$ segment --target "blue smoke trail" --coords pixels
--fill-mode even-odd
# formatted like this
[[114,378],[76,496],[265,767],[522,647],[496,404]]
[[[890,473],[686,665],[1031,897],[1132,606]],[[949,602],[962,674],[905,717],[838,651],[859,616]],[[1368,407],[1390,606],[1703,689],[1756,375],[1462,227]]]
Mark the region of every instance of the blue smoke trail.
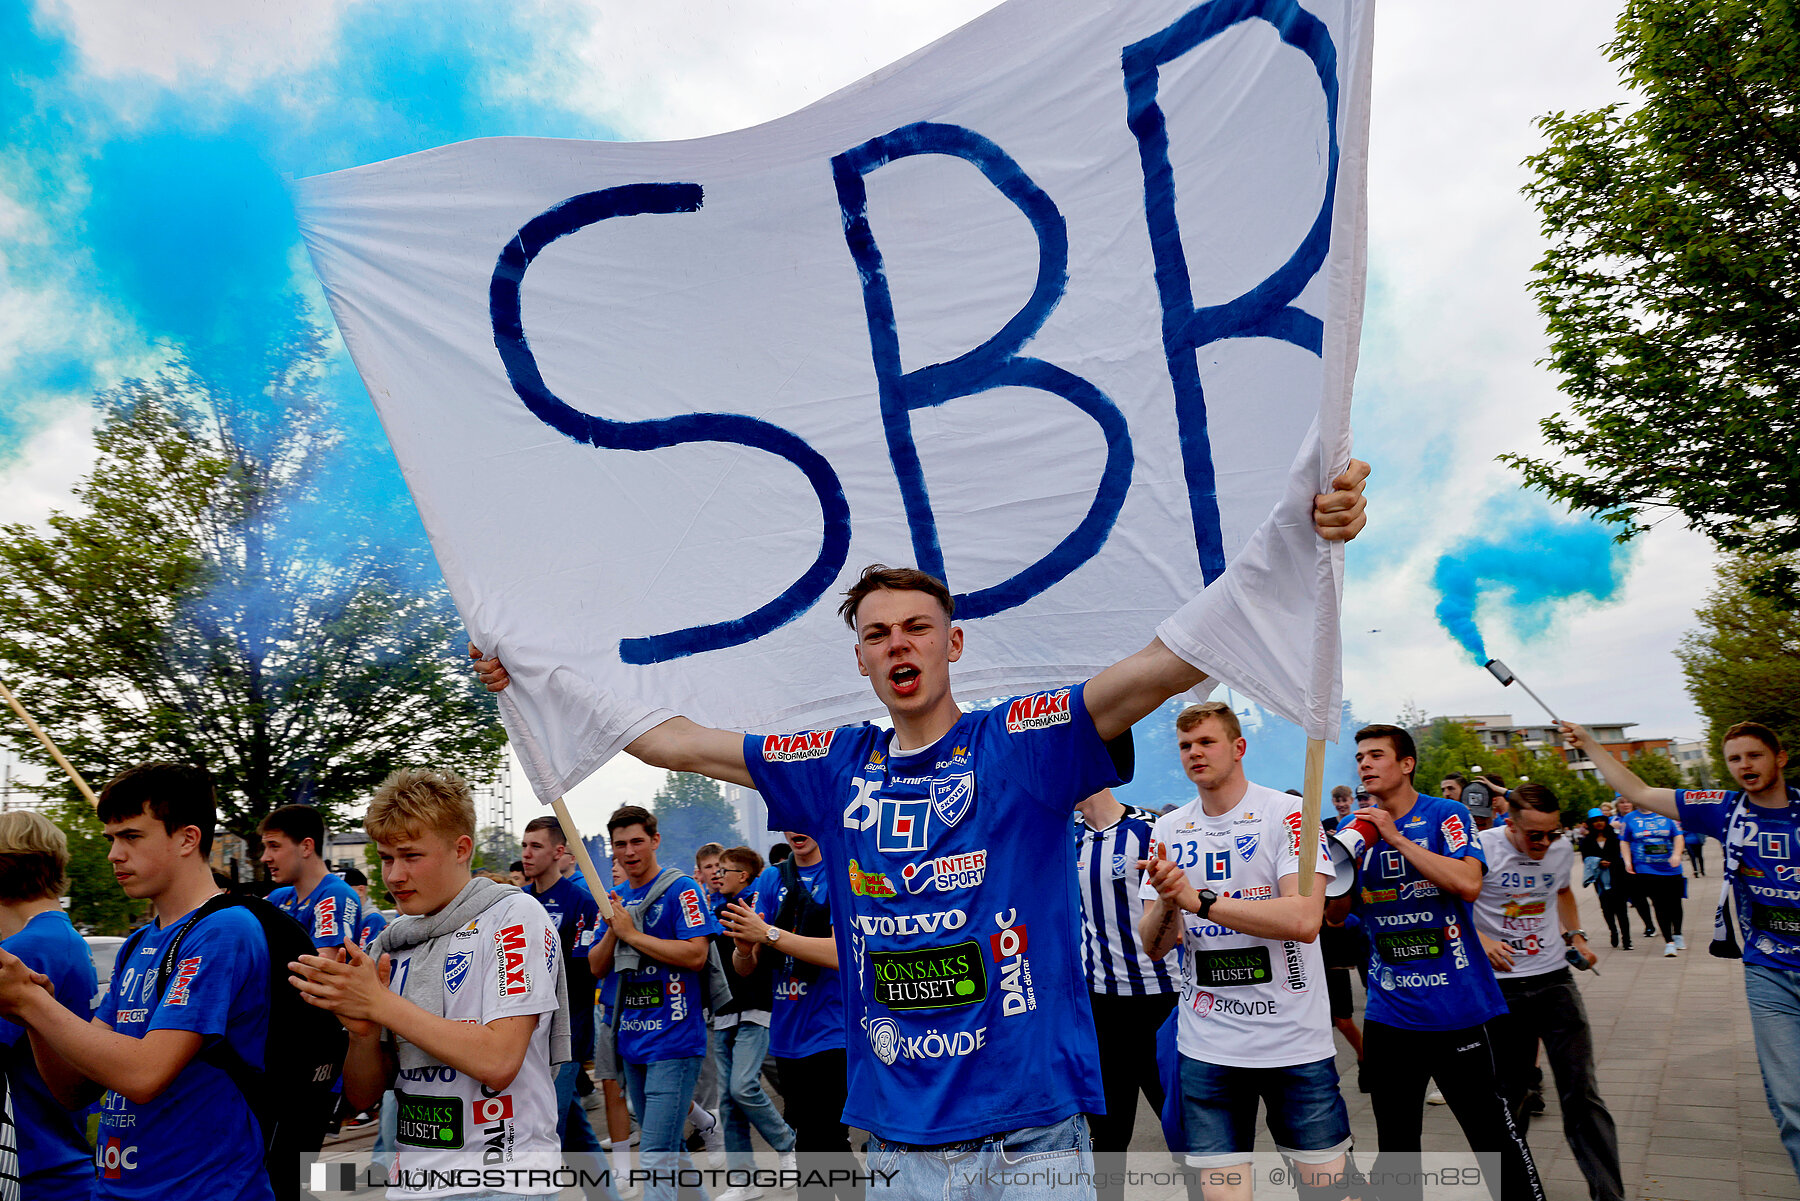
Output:
[[1443,553],[1435,566],[1433,582],[1441,597],[1435,611],[1439,624],[1481,664],[1489,657],[1476,618],[1477,609],[1503,614],[1511,627],[1525,638],[1546,632],[1560,603],[1586,597],[1599,604],[1616,598],[1624,582],[1629,557],[1627,547],[1613,541],[1610,532],[1590,520],[1560,518],[1539,501],[1507,505],[1486,524],[1499,532],[1468,540]]

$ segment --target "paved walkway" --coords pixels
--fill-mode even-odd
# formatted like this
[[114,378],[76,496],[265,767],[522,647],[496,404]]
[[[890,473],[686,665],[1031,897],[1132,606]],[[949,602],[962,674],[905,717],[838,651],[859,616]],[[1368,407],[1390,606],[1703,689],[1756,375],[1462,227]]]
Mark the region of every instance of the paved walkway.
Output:
[[[1718,878],[1692,880],[1684,918],[1691,949],[1672,959],[1662,956],[1662,940],[1637,938],[1633,952],[1606,948],[1605,926],[1591,891],[1578,889],[1583,924],[1595,932],[1600,974],[1580,977],[1595,1041],[1601,1092],[1618,1125],[1627,1195],[1639,1201],[1730,1201],[1737,1198],[1800,1198],[1800,1188],[1766,1107],[1751,1038],[1741,963],[1708,956]],[[1552,1088],[1546,1089],[1547,1111],[1532,1120],[1529,1138],[1551,1201],[1586,1201],[1588,1190],[1562,1136],[1559,1108]],[[1367,1096],[1355,1090],[1355,1061],[1340,1039],[1339,1065],[1356,1143],[1365,1149],[1376,1146],[1374,1121]],[[1427,1151],[1466,1151],[1464,1138],[1446,1106],[1427,1106],[1423,1145]],[[1132,1150],[1160,1158],[1166,1154],[1156,1118],[1141,1105]],[[326,1148],[327,1155],[366,1150],[374,1134],[365,1128]],[[1158,1190],[1151,1201],[1181,1196],[1174,1190]],[[1294,1194],[1263,1187],[1257,1197]],[[1263,1130],[1257,1150],[1272,1150]],[[1372,1155],[1358,1156],[1366,1167]]]

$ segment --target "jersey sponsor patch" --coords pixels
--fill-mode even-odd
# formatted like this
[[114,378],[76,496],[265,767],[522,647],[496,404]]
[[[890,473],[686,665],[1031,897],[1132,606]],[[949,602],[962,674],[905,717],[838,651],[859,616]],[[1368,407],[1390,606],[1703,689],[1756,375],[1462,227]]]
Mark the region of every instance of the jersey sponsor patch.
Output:
[[1460,814],[1450,814],[1444,818],[1441,824],[1441,832],[1448,852],[1462,851],[1468,844],[1468,833]]
[[1301,834],[1303,819],[1302,815],[1296,811],[1286,815],[1284,819],[1288,832],[1289,853],[1297,857],[1299,856]]
[[1721,803],[1734,794],[1723,790],[1685,790],[1681,799],[1687,804],[1714,804]]
[[1784,859],[1788,857],[1790,841],[1787,832],[1763,831],[1759,837],[1759,850],[1765,857]]
[[338,937],[339,932],[338,897],[326,896],[319,901],[315,907],[315,939]]
[[1009,733],[1016,734],[1069,723],[1071,719],[1069,707],[1071,689],[1066,689],[1017,698],[1009,703],[1006,726]]
[[411,1094],[395,1090],[397,1106],[396,1142],[401,1145],[438,1150],[455,1150],[464,1146],[463,1106],[460,1097]]
[[955,945],[900,951],[870,950],[869,956],[874,982],[874,1000],[892,1010],[905,1011],[969,1005],[986,1000],[988,989],[986,971],[976,942],[969,940]]
[[707,920],[702,908],[698,894],[693,889],[684,889],[680,895],[679,902],[684,923],[689,927],[703,926]]
[[[981,886],[987,866],[987,850],[976,850],[958,854],[938,857],[919,863],[905,865],[900,872],[909,894],[917,895],[929,886],[935,886],[936,891],[944,892]],[[886,894],[868,894],[893,896],[891,891]]]
[[[848,877],[853,895],[884,899],[894,898],[898,895],[889,881],[886,872],[864,872],[856,859],[851,859],[847,866]],[[913,870],[909,864],[907,871]]]
[[527,995],[532,987],[527,958],[528,946],[522,923],[499,928],[494,935],[499,994],[502,998]]
[[620,1004],[626,1009],[653,1009],[661,1006],[665,997],[663,983],[660,979],[632,975],[625,978],[620,987],[619,996]]
[[165,1003],[172,1006],[184,1006],[189,1003],[191,985],[202,963],[201,955],[181,959],[170,982],[167,994],[164,999]]
[[766,762],[796,762],[824,758],[829,752],[835,730],[802,732],[788,735],[767,735],[763,747],[763,757]]
[[1269,948],[1265,946],[1250,946],[1240,948],[1216,950],[1194,950],[1190,955],[1195,985],[1206,987],[1225,987],[1266,984],[1274,980]]
[[1445,931],[1438,927],[1375,934],[1375,941],[1378,952],[1383,960],[1391,964],[1402,964],[1416,960],[1441,957],[1445,948]]
[[1206,852],[1204,856],[1205,876],[1208,881],[1226,880],[1230,874],[1230,853],[1226,851]]
[[1765,905],[1752,899],[1751,907],[1751,925],[1756,930],[1779,935],[1789,940],[1800,939],[1800,909]]
[[931,803],[924,798],[912,799],[882,798],[880,805],[878,849],[884,853],[895,854],[917,853],[926,849]]
[[484,1125],[507,1121],[513,1119],[513,1107],[511,1094],[507,1094],[496,1097],[475,1099],[472,1103],[473,1116],[477,1124]]
[[445,989],[452,994],[457,993],[463,985],[474,958],[473,952],[455,952],[447,956],[445,962]]

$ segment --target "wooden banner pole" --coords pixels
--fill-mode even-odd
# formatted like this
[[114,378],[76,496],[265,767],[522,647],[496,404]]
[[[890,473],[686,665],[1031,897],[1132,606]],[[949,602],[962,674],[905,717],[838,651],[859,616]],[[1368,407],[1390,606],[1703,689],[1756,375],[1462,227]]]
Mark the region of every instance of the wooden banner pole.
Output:
[[1298,886],[1300,895],[1312,897],[1316,871],[1316,851],[1319,841],[1322,817],[1323,779],[1326,741],[1319,738],[1308,738],[1304,770],[1302,813],[1302,825],[1300,833],[1299,870]]
[[603,917],[610,918],[612,910],[611,893],[613,885],[610,870],[602,876],[586,846],[563,798],[559,797],[552,802],[552,808],[569,846],[590,886],[591,891]]
[[29,729],[47,749],[55,761],[66,773],[90,804],[97,807],[98,797],[85,780],[66,758],[54,742],[30,715],[2,680],[0,680],[0,694]]

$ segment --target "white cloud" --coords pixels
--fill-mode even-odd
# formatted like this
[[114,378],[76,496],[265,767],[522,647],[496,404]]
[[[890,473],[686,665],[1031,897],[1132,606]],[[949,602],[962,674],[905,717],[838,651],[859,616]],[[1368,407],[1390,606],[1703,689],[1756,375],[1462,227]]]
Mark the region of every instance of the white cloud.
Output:
[[89,71],[103,78],[145,77],[171,87],[202,86],[242,90],[266,76],[304,69],[323,58],[331,49],[344,0],[180,0],[176,3],[146,3],[141,0],[40,0],[41,17],[67,31]]

